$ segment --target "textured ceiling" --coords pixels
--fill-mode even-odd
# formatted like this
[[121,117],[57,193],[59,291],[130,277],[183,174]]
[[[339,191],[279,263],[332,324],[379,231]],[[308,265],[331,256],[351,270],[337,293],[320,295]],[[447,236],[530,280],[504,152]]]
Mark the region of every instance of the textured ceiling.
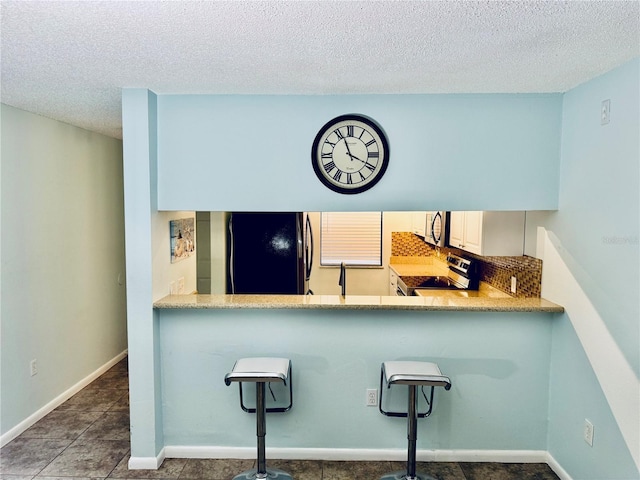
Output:
[[146,87],[158,93],[292,94],[562,92],[611,69],[640,54],[639,1],[254,1],[206,2],[168,1],[1,1],[1,102],[121,139],[121,87]]

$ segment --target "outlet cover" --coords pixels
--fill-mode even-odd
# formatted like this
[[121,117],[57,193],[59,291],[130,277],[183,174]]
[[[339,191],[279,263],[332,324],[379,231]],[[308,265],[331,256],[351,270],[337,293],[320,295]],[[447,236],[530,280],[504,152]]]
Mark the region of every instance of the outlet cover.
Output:
[[601,106],[601,125],[604,125],[609,124],[610,120],[610,99],[606,99],[608,100],[603,100]]
[[366,394],[366,406],[377,406],[378,402],[378,393],[377,389],[367,389]]
[[587,419],[585,419],[584,428],[584,439],[587,444],[592,447],[593,445],[594,427],[592,423]]

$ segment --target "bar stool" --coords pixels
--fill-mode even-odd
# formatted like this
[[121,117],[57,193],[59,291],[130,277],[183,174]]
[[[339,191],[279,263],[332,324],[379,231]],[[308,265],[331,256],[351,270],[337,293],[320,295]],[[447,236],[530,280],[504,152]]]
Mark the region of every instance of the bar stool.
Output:
[[[415,361],[388,361],[381,364],[380,389],[381,395],[379,406],[380,412],[386,416],[407,418],[408,457],[406,471],[395,472],[384,475],[380,480],[435,480],[430,475],[416,473],[416,457],[417,419],[427,417],[431,414],[433,403],[434,390],[436,386],[441,386],[448,390],[452,387],[450,379],[442,374],[437,364],[429,362]],[[384,411],[383,406],[383,384],[386,380],[388,390],[393,385],[405,385],[409,386],[408,397],[408,407],[407,412],[400,412]],[[418,412],[417,386],[421,386],[422,393],[428,405],[428,410],[422,413]],[[431,386],[429,399],[424,391],[424,386]]]
[[[251,480],[256,479],[293,480],[290,474],[277,469],[267,469],[266,464],[265,446],[266,426],[266,413],[277,412],[285,412],[291,409],[293,400],[292,392],[291,361],[285,358],[261,357],[257,358],[244,358],[237,360],[231,372],[224,376],[227,387],[233,382],[239,382],[240,407],[247,413],[256,413],[257,433],[257,468],[236,475],[232,480]],[[272,382],[281,382],[286,385],[288,380],[289,386],[289,405],[285,407],[266,408],[265,391],[265,384]],[[247,408],[243,402],[243,382],[254,382],[256,386],[256,408]]]

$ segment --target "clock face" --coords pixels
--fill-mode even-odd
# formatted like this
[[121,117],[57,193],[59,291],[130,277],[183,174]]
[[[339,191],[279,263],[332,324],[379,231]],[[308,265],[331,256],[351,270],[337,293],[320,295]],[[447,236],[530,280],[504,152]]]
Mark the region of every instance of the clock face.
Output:
[[312,151],[312,162],[315,173],[322,183],[336,192],[348,194],[360,193],[374,186],[382,177],[387,169],[389,158],[389,147],[384,133],[380,127],[369,118],[359,115],[343,115],[332,120],[322,127],[314,141]]

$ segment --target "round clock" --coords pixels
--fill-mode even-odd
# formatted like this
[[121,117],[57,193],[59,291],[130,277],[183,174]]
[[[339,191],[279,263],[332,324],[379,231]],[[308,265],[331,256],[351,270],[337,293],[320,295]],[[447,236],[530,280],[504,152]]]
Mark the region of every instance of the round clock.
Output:
[[314,171],[322,183],[332,190],[344,194],[356,194],[367,190],[374,186],[383,176],[387,168],[389,160],[389,149],[387,140],[383,131],[373,120],[361,115],[350,114],[337,117],[325,124],[316,136],[313,145],[311,154]]

